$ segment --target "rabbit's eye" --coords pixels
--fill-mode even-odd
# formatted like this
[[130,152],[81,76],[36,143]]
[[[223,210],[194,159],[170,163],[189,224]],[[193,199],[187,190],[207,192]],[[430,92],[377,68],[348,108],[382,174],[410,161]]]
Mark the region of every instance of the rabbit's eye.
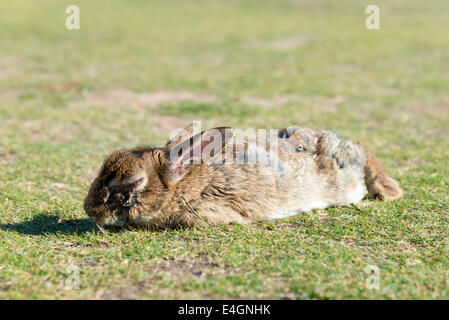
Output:
[[134,189],[140,187],[142,187],[146,182],[146,177],[143,172],[138,174],[132,175],[123,178],[119,180],[116,176],[108,182],[107,185],[110,190],[114,190],[115,187],[119,190],[127,190]]
[[139,180],[134,181],[128,185],[129,188],[134,189],[143,183],[145,179],[146,178],[142,177],[138,179]]

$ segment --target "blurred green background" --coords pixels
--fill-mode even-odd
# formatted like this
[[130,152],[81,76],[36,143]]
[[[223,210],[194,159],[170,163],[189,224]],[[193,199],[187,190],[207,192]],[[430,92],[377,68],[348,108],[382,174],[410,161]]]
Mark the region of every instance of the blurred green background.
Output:
[[[449,298],[448,226],[449,68],[449,2],[441,0],[321,1],[304,0],[150,1],[51,1],[0,1],[0,298],[283,298],[292,299],[391,298]],[[81,203],[104,157],[115,149],[164,143],[173,129],[186,126],[192,120],[203,120],[203,126],[226,125],[242,128],[281,128],[289,124],[324,127],[370,146],[405,190],[405,200],[387,204],[366,200],[357,208],[318,210],[283,220],[250,225],[160,232],[130,231],[102,235],[86,217]],[[380,9],[380,30],[365,29],[365,6],[376,3]],[[80,30],[67,30],[65,8],[73,3],[80,7]],[[380,289],[367,290],[365,267],[374,264],[380,269]],[[64,290],[72,264],[80,268],[80,290]]]

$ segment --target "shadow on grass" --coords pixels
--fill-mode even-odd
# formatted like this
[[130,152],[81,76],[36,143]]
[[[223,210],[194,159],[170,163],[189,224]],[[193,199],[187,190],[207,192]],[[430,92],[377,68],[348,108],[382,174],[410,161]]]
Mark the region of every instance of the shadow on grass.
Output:
[[13,231],[29,235],[39,235],[63,233],[68,234],[79,234],[91,232],[97,229],[94,222],[88,218],[78,219],[62,220],[58,215],[53,215],[39,214],[31,220],[19,223],[7,224],[0,224],[0,230]]

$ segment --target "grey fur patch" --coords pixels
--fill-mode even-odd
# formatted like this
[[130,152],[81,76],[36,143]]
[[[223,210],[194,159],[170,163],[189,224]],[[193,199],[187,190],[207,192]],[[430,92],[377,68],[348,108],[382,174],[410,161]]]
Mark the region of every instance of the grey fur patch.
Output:
[[[366,161],[366,157],[365,152],[363,148],[355,144],[350,141],[346,141],[341,139],[335,134],[326,130],[323,135],[319,139],[319,143],[322,143],[324,153],[334,159],[340,168],[344,168],[350,166],[354,166],[363,167]],[[322,138],[325,141],[321,141]]]

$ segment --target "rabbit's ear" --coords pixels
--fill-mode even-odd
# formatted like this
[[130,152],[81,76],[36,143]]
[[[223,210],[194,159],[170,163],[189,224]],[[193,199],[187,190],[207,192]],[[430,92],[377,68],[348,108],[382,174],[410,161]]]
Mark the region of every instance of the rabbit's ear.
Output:
[[197,122],[194,121],[183,129],[178,129],[173,131],[171,137],[171,139],[167,142],[166,147],[168,148],[172,148],[176,145],[185,140],[190,138],[195,134],[200,132],[200,130]]
[[233,134],[231,128],[227,127],[219,127],[202,132],[175,145],[168,147],[166,155],[168,159],[163,175],[164,180],[170,185],[174,185],[184,177],[194,166],[202,163],[211,164],[220,162],[223,156],[226,143],[232,138]]

